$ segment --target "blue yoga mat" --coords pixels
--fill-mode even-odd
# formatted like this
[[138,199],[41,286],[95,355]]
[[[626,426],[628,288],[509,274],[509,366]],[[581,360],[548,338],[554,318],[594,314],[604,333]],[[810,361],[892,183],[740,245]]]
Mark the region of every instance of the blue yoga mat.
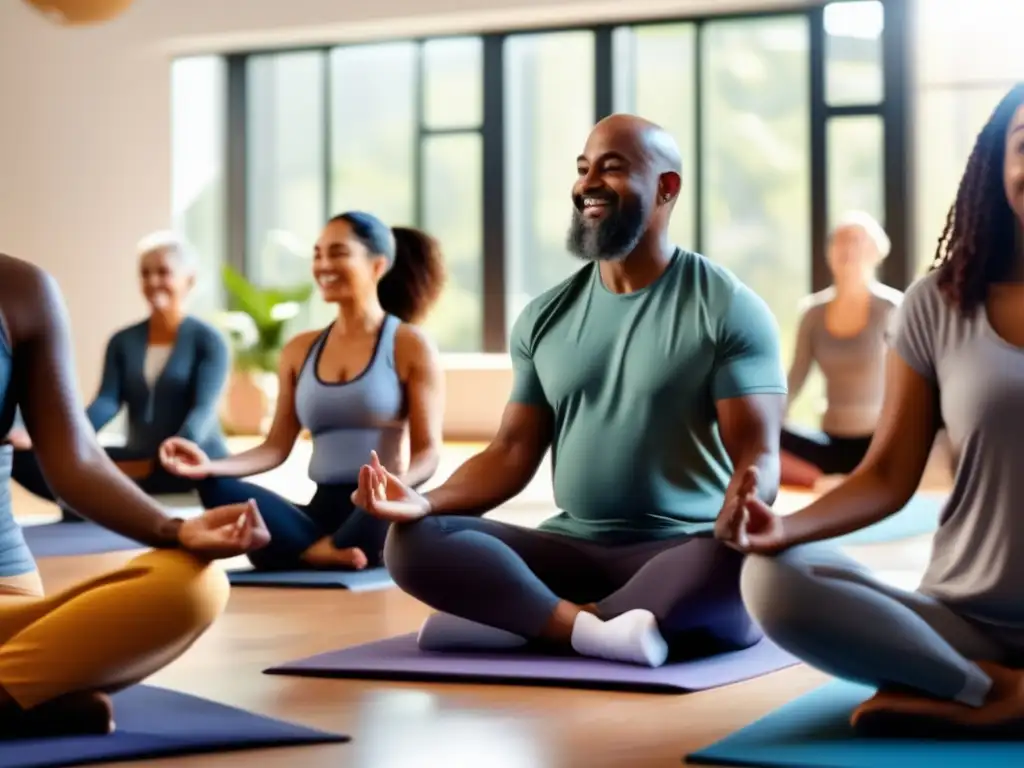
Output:
[[29,548],[35,557],[71,556],[146,549],[144,545],[90,522],[59,522],[40,525],[25,526],[22,530]]
[[350,741],[349,737],[319,731],[258,715],[186,694],[149,686],[136,686],[114,696],[116,731],[111,735],[19,740],[0,742],[0,768],[48,768],[106,762],[150,760],[163,757],[310,744],[340,743]]
[[831,541],[838,545],[853,545],[889,542],[935,532],[938,528],[940,515],[947,501],[946,497],[924,495],[915,495],[903,509],[878,523],[858,531],[837,538]]
[[837,680],[806,695],[705,749],[688,756],[687,763],[768,768],[962,768],[970,766],[1020,768],[1024,763],[1024,742],[978,742],[856,737],[849,725],[849,718],[855,707],[874,693],[873,688]]
[[231,585],[242,586],[335,589],[344,589],[355,592],[377,590],[394,586],[394,582],[386,568],[373,568],[362,571],[260,571],[243,569],[227,571]]

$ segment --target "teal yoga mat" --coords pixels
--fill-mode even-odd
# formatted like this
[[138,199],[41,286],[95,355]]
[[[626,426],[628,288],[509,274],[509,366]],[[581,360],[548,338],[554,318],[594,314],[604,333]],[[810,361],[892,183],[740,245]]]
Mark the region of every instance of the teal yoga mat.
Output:
[[947,500],[945,496],[931,496],[922,494],[914,496],[902,510],[876,524],[832,540],[836,545],[851,545],[880,543],[894,541],[934,532],[939,527],[939,518]]
[[707,748],[687,756],[686,763],[696,765],[746,766],[756,768],[962,768],[970,766],[989,768],[1019,768],[1024,765],[1024,734],[1020,742],[995,741],[981,742],[856,737],[848,724],[850,715],[856,706],[873,694],[873,688],[837,680],[809,693]]

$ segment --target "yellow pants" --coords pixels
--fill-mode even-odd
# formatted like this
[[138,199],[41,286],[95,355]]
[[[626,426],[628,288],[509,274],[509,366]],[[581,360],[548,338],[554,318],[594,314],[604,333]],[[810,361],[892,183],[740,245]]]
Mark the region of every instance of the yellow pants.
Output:
[[34,574],[0,587],[0,686],[25,710],[65,694],[87,690],[112,692],[139,682],[179,657],[224,612],[230,592],[225,572],[179,550],[154,550],[136,557],[121,568],[79,584],[51,596],[33,595],[32,582],[39,583]]

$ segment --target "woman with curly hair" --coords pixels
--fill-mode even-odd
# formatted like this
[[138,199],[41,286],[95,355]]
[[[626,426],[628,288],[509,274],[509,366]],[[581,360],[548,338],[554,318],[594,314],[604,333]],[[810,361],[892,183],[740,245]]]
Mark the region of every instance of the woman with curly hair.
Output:
[[[234,456],[211,460],[197,444],[176,436],[161,446],[160,458],[168,472],[194,479],[206,508],[255,498],[272,536],[272,544],[249,558],[261,570],[314,568],[356,570],[379,565],[388,524],[353,506],[351,496],[357,487],[359,470],[371,450],[399,466],[404,482],[415,487],[429,480],[438,467],[443,411],[443,375],[434,346],[415,324],[421,322],[440,294],[445,275],[440,248],[432,237],[415,229],[390,228],[369,213],[349,212],[330,219],[314,247],[313,274],[324,301],[338,305],[338,318],[325,329],[298,334],[282,350],[279,368],[279,394],[272,426],[263,444]],[[307,505],[297,505],[266,489],[237,479],[266,472],[282,464],[288,457],[302,428],[310,430],[314,446],[308,474],[316,484],[316,493]],[[409,439],[408,460],[404,454],[406,432]]]
[[[718,521],[717,536],[748,555],[742,574],[743,601],[766,633],[784,648],[825,672],[879,689],[851,715],[854,728],[868,734],[980,737],[1020,733],[1024,720],[1024,477],[1020,460],[1024,418],[1024,83],[1004,96],[976,140],[930,271],[907,291],[889,354],[883,414],[865,460],[841,485],[791,516],[779,516],[751,495],[742,512]],[[934,540],[930,563],[919,588],[912,593],[886,585],[852,560],[817,542],[866,527],[900,510],[916,491],[938,428],[945,426],[954,449],[957,475]]]

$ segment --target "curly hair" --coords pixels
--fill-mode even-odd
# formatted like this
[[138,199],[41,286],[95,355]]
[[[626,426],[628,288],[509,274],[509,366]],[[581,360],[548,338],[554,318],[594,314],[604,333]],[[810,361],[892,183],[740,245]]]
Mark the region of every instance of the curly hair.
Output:
[[389,228],[377,217],[364,212],[352,211],[332,217],[331,221],[344,221],[349,224],[354,235],[371,253],[387,257],[391,265],[378,285],[377,294],[383,309],[405,322],[415,324],[423,321],[440,296],[446,281],[446,270],[443,255],[438,241],[428,234],[416,229],[404,227]]
[[948,213],[945,226],[938,243],[931,269],[938,270],[937,282],[944,294],[963,313],[969,313],[985,303],[990,285],[1007,277],[1015,256],[1017,223],[1007,198],[1004,185],[1004,170],[1007,132],[1016,110],[1024,103],[1024,82],[1013,87],[997,105],[977,137],[959,185],[955,200]]

